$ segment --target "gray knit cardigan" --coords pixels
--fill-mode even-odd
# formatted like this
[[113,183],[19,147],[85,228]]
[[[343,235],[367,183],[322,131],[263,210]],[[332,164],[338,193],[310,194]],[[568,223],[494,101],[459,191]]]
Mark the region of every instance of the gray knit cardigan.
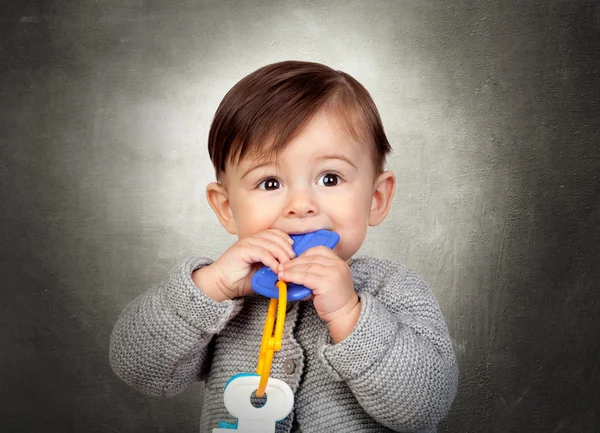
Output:
[[[351,260],[350,265],[356,290],[360,298],[361,310],[358,322],[352,333],[340,343],[333,345],[326,325],[317,315],[310,301],[289,302],[281,350],[274,355],[271,376],[285,381],[295,393],[295,406],[289,416],[277,424],[277,432],[301,431],[306,432],[435,432],[435,426],[447,414],[456,393],[458,376],[457,365],[446,325],[437,303],[427,285],[413,270],[385,260],[364,257]],[[110,344],[110,363],[115,373],[129,385],[148,395],[173,396],[195,381],[205,381],[205,387],[200,432],[211,432],[221,420],[234,422],[222,403],[225,383],[235,374],[255,371],[269,299],[257,294],[229,301],[216,302],[197,288],[191,278],[193,270],[213,263],[209,258],[194,258],[186,261],[169,272],[165,280],[141,295],[125,308],[114,328]]]

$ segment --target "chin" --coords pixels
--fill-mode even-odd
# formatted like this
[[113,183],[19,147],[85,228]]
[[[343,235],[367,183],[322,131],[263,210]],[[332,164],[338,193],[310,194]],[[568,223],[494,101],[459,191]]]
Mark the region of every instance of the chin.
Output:
[[348,252],[346,251],[341,251],[337,249],[337,245],[333,250],[338,256],[341,259],[347,262],[348,261],[352,258],[353,254],[348,254]]
[[355,256],[355,255],[359,250],[361,245],[355,246],[357,245],[351,246],[345,245],[340,248],[337,248],[341,246],[340,245],[339,243],[333,250],[341,259],[347,262]]

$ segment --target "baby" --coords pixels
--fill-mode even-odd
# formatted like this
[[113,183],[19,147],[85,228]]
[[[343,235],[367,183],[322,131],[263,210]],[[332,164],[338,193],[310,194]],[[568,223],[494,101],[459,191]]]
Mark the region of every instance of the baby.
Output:
[[[386,260],[354,256],[364,242],[368,226],[376,226],[386,219],[395,190],[395,175],[383,168],[390,149],[376,106],[366,89],[350,75],[317,63],[289,61],[264,66],[241,80],[226,94],[216,113],[209,134],[209,152],[218,180],[206,186],[207,200],[224,228],[239,239],[217,259],[191,258],[170,272],[163,281],[129,304],[120,317],[111,336],[110,359],[114,372],[127,383],[149,395],[172,396],[198,380],[206,382],[200,431],[209,432],[222,421],[234,421],[223,405],[223,391],[228,380],[238,373],[255,371],[269,299],[253,292],[250,281],[257,269],[267,265],[283,281],[304,285],[313,291],[309,299],[288,303],[281,351],[275,352],[270,376],[286,382],[296,395],[293,411],[276,425],[276,432],[435,432],[435,425],[446,416],[457,390],[457,365],[445,321],[428,286],[413,270]],[[313,247],[296,258],[290,235],[307,233],[321,229],[334,231],[341,237],[335,248]]]

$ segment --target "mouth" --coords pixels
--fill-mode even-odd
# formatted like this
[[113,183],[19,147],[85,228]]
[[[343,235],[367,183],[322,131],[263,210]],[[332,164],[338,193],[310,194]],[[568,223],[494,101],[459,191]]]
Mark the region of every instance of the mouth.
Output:
[[300,230],[289,232],[288,235],[292,236],[299,235],[303,235],[309,233],[315,232],[319,230],[323,230],[334,231],[328,228],[318,228],[316,229]]

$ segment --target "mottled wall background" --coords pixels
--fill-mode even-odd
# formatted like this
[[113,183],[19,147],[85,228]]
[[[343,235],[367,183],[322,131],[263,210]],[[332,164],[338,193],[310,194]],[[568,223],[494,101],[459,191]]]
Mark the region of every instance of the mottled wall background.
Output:
[[191,254],[218,255],[232,242],[206,204],[203,186],[213,178],[205,146],[211,118],[226,91],[243,76],[267,63],[291,58],[322,62],[352,74],[369,89],[380,109],[394,152],[388,166],[398,175],[398,190],[389,221],[372,231],[362,253],[399,259],[420,272],[431,286],[447,318],[461,368],[459,393],[441,432],[597,432],[600,424],[600,346],[598,332],[600,321],[600,4],[594,0],[468,1],[143,1],[123,0],[62,2],[5,0],[0,7],[0,240],[1,244],[0,361],[0,432],[197,432],[202,389],[201,384],[172,399],[147,398],[124,386],[109,370],[107,354],[110,331],[124,305],[161,278],[170,267]]

